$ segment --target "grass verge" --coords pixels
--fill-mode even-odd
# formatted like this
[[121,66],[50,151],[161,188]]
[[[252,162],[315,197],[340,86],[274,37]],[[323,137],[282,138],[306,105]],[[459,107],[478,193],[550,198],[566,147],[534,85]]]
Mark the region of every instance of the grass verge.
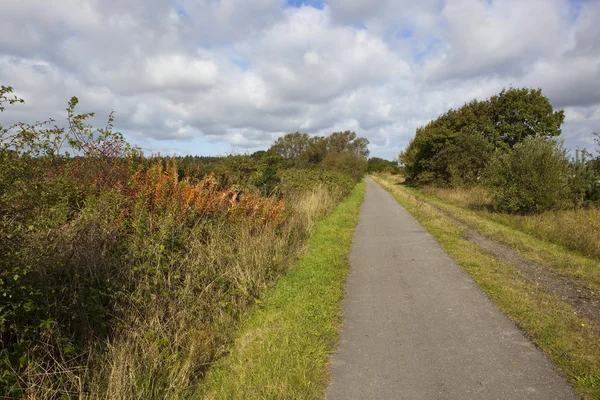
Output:
[[536,345],[546,353],[577,392],[585,399],[600,399],[600,328],[585,318],[576,315],[570,305],[555,296],[551,295],[541,287],[527,281],[517,269],[493,257],[477,246],[465,239],[463,230],[426,201],[392,182],[374,176],[375,181],[392,193],[399,203],[411,213],[439,242],[442,246],[471,276],[494,303],[526,333]]
[[364,196],[365,184],[360,183],[346,200],[341,203],[317,228],[307,243],[306,250],[288,274],[278,281],[243,323],[233,343],[230,353],[211,368],[206,378],[201,397],[208,399],[306,399],[322,398],[329,378],[327,364],[338,337],[341,305],[348,268],[348,257],[351,247],[353,233],[358,221],[359,208]]
[[468,187],[444,188],[429,186],[418,189],[421,193],[462,208],[473,211],[479,216],[502,224],[513,229],[519,230],[543,241],[553,243],[584,256],[600,260],[600,208],[591,206],[567,210],[558,210],[530,215],[522,215],[492,212],[492,198],[488,191],[481,187]]
[[[511,217],[501,214],[472,210],[460,205],[452,204],[434,195],[429,195],[414,188],[397,185],[392,180],[385,178],[379,178],[378,182],[385,182],[406,194],[433,205],[460,221],[470,226],[483,235],[503,243],[520,251],[523,257],[532,261],[546,266],[566,279],[578,281],[594,291],[600,294],[600,260],[591,257],[587,257],[582,253],[567,249],[562,245],[543,240],[534,232],[522,230]],[[545,222],[549,224],[555,223],[551,220]],[[562,236],[566,236],[565,231]]]

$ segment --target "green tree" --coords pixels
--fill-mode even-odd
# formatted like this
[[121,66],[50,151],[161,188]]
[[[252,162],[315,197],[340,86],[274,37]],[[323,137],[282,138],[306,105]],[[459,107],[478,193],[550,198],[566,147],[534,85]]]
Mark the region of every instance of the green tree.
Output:
[[277,139],[275,143],[270,147],[269,152],[277,154],[292,165],[297,167],[306,166],[307,160],[307,153],[311,146],[313,141],[309,135],[305,133],[295,132],[296,133],[291,133]]
[[472,101],[455,110],[452,109],[426,125],[417,129],[415,137],[400,155],[400,161],[405,165],[408,181],[424,184],[459,185],[470,185],[479,182],[494,150],[508,151],[518,143],[531,136],[553,137],[561,133],[560,127],[565,118],[562,110],[554,112],[549,100],[543,96],[540,89],[514,89],[510,88],[484,101]]
[[521,88],[512,88],[508,90],[503,90],[497,95],[493,96],[489,99],[492,122],[498,135],[504,143],[511,147],[531,136],[541,136],[552,137],[561,135],[561,126],[564,121],[565,115],[563,110],[554,111],[549,99],[543,95],[541,89]]
[[367,168],[366,173],[378,173],[385,172],[394,174],[398,174],[400,172],[396,161],[391,161],[376,157],[368,158],[367,164]]
[[369,141],[365,138],[357,137],[356,133],[352,131],[345,131],[343,132],[333,132],[330,136],[325,138],[326,143],[327,153],[342,153],[346,152],[361,157],[368,157],[369,153],[368,147]]
[[446,178],[446,182],[452,186],[471,185],[478,183],[480,181],[487,164],[493,154],[494,146],[483,135],[477,134],[470,134],[460,130],[442,149],[436,156],[436,163],[445,167],[444,175]]
[[[358,137],[356,133],[352,131],[346,131],[342,132],[335,132],[328,136],[315,136],[311,137],[307,134],[298,132],[288,134],[278,139],[270,148],[269,152],[277,154],[287,161],[289,166],[299,168],[306,168],[321,165],[328,157],[330,158],[337,154],[347,154],[356,157],[366,159],[369,153],[368,147],[369,141],[365,138]],[[340,165],[336,162],[328,161],[328,165]]]
[[405,166],[405,170],[409,181],[416,182],[423,184],[443,184],[450,181],[449,171],[447,163],[440,160],[440,155],[447,144],[451,142],[454,134],[451,130],[445,127],[438,127],[430,124],[425,127],[418,128],[415,136],[404,151],[400,153],[399,159]]

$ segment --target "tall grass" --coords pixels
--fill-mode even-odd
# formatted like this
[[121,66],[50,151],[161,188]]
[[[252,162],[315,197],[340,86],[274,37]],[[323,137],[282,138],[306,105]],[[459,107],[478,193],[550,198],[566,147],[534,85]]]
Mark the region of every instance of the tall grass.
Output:
[[441,187],[426,186],[421,189],[425,194],[432,195],[446,201],[459,206],[478,210],[491,208],[492,200],[491,196],[485,188],[475,187],[441,188]]
[[[114,119],[111,113],[105,128],[97,129],[86,122],[94,113],[76,113],[77,98],[73,97],[67,107],[68,130],[53,125],[52,121],[0,127],[0,323],[0,397],[121,399],[186,398],[195,392],[209,365],[223,355],[242,312],[260,299],[265,289],[286,269],[317,222],[356,184],[346,175],[317,169],[289,173],[278,171],[280,163],[271,157],[233,157],[221,162],[219,166],[188,163],[180,170],[173,159],[146,158],[112,129]],[[0,111],[21,99],[7,97],[13,89],[0,86]]]
[[[251,224],[234,225],[220,222],[206,226],[197,226],[188,233],[188,254],[154,276],[148,275],[142,292],[154,294],[152,301],[126,309],[127,323],[123,331],[111,345],[106,359],[109,364],[100,380],[106,382],[96,385],[100,392],[93,397],[105,395],[112,399],[149,398],[187,398],[197,391],[203,375],[209,365],[223,355],[241,313],[258,299],[260,295],[287,266],[299,249],[305,236],[335,203],[328,190],[321,188],[301,196],[293,204],[293,211],[288,220],[276,229],[269,227],[258,229]],[[169,296],[149,288],[158,280],[167,283]],[[203,238],[208,230],[210,237]]]
[[444,188],[426,187],[421,190],[426,194],[458,206],[478,211],[484,217],[527,233],[539,239],[556,244],[585,256],[600,259],[600,209],[596,207],[583,207],[571,210],[551,211],[535,215],[519,215],[491,212],[491,195],[483,188]]
[[[256,193],[222,186],[211,173],[196,183],[178,177],[176,166],[159,160],[151,166],[133,173],[121,185],[84,187],[83,200],[75,209],[60,199],[53,204],[43,203],[31,214],[45,227],[30,226],[22,236],[22,244],[10,256],[31,266],[19,281],[9,305],[17,307],[2,326],[4,393],[33,399],[60,398],[186,398],[196,391],[208,366],[223,355],[240,316],[288,266],[315,225],[341,198],[335,187],[318,186],[294,194],[290,201],[264,197]],[[70,174],[51,170],[45,183],[73,189],[81,183]],[[26,288],[21,299],[19,288]]]

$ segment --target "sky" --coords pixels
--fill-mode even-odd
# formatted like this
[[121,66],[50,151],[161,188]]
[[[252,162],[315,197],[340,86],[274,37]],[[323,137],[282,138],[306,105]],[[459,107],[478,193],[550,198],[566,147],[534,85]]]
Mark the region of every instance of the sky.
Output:
[[508,87],[540,87],[556,109],[565,109],[566,117],[562,135],[568,148],[595,148],[592,132],[600,132],[600,0],[182,0],[0,0],[2,27],[0,38],[0,84],[12,86],[25,103],[13,106],[0,115],[0,124],[53,118],[64,124],[68,98],[78,96],[82,112],[94,111],[99,126],[114,109],[117,129],[147,153],[213,155],[251,152],[266,149],[279,137],[294,131],[323,135],[342,130],[353,130],[370,141],[371,156],[393,159],[408,143],[417,128],[447,111],[473,99],[484,99]]

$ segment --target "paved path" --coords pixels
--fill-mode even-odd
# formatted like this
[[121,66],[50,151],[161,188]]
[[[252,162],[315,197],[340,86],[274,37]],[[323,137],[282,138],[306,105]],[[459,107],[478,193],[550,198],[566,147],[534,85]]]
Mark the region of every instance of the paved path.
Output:
[[367,190],[355,236],[343,313],[344,319],[339,347],[332,364],[332,382],[327,395],[328,400],[407,399],[575,399],[573,392],[542,353],[526,339],[520,330],[492,304],[474,282],[441,248],[431,235],[383,189],[367,178]]

